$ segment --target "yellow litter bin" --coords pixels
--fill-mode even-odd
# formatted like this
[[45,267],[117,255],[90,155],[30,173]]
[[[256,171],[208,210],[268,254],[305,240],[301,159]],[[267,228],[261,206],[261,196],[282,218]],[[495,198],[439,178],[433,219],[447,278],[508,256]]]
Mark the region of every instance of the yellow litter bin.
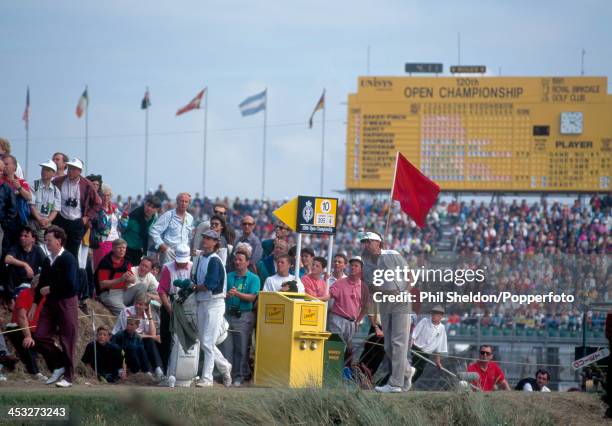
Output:
[[324,344],[330,335],[325,329],[326,304],[307,294],[271,292],[260,292],[258,298],[254,383],[258,386],[283,387],[318,387],[322,386]]

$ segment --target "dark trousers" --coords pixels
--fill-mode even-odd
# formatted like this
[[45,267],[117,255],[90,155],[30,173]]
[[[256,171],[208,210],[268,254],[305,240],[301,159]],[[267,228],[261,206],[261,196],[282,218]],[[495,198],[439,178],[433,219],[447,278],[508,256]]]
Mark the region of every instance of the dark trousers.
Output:
[[[606,414],[609,418],[612,418],[612,377],[610,369],[612,362],[612,354],[607,357],[607,364],[605,369],[606,375],[606,383],[605,387],[608,407]],[[612,342],[610,340],[609,346],[612,353]]]
[[[415,383],[422,374],[428,362],[423,359],[417,355],[413,354],[412,359],[412,365],[416,370],[412,378],[412,383]],[[426,358],[431,360],[430,354],[428,354],[419,350],[413,345],[413,350],[417,353]]]
[[[34,349],[36,346],[32,348],[23,348],[23,341],[25,337],[23,331],[13,331],[6,334],[6,335],[11,342],[17,353],[19,358],[25,366],[29,374],[36,374],[40,372],[37,365],[37,353]],[[7,332],[11,330],[11,328],[7,328]]]
[[[78,337],[78,296],[74,296],[64,299],[58,299],[47,298],[44,306],[42,309],[34,338],[36,342],[36,347],[38,351],[43,357],[51,370],[63,367],[65,371],[64,375],[67,381],[72,382],[74,378],[74,372],[75,364],[74,355],[76,344]],[[53,337],[56,333],[59,337],[61,350],[55,345]]]
[[0,257],[0,284],[3,288],[1,296],[3,302],[9,305],[13,299],[14,301],[14,286],[9,277],[8,265],[5,264],[5,255]]
[[160,337],[161,341],[160,348],[160,353],[164,371],[167,371],[168,362],[172,347],[172,336],[170,332],[170,315],[163,305],[160,309]]
[[151,367],[142,340],[137,342],[132,343],[132,342],[129,343],[123,348],[125,356],[125,360],[128,368],[131,373],[146,372],[150,371]]
[[369,336],[365,341],[363,350],[360,356],[359,362],[363,364],[371,371],[372,375],[376,373],[385,356],[384,345],[384,337],[376,337],[374,328],[370,326]]
[[62,228],[67,233],[67,240],[64,247],[77,259],[79,258],[79,250],[81,242],[85,232],[85,227],[81,218],[74,220],[69,220],[58,214],[52,223]]
[[79,268],[77,277],[79,282],[80,289],[79,290],[79,300],[81,303],[88,299],[93,297],[94,291],[94,282],[93,277],[92,264],[91,259],[88,258],[85,270]]
[[134,266],[140,265],[140,261],[143,256],[143,250],[141,249],[136,249],[129,247],[127,247],[125,258]]
[[145,351],[149,362],[152,369],[163,366],[163,364],[157,342],[151,338],[143,338],[143,342]]

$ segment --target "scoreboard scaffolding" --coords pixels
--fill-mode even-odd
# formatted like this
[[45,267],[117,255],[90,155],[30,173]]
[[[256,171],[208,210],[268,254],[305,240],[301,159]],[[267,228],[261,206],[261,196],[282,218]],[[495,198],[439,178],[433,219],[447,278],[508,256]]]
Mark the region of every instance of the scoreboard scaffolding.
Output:
[[349,95],[346,164],[346,188],[350,190],[388,190],[391,184],[396,151],[402,152],[413,164],[447,191],[548,192],[605,192],[611,190],[612,158],[612,95],[607,94],[607,77],[359,77],[357,93]]

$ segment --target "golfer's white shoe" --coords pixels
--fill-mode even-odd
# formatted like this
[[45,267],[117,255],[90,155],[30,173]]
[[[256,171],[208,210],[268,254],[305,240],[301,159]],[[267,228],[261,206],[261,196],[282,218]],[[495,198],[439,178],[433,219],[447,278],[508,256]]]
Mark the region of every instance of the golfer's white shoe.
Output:
[[402,392],[402,388],[401,387],[397,387],[387,384],[383,386],[379,386],[375,387],[375,391],[381,393],[398,393]]

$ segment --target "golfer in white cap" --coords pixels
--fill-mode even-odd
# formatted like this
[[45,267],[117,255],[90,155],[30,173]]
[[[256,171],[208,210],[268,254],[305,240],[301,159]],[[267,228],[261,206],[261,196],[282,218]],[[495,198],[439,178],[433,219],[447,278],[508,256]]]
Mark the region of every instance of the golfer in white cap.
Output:
[[410,318],[411,306],[409,301],[401,302],[379,301],[381,296],[391,295],[396,296],[407,295],[410,287],[410,283],[395,277],[389,280],[385,279],[382,285],[374,285],[375,281],[374,277],[379,275],[386,278],[384,273],[388,270],[396,271],[397,266],[401,269],[408,266],[406,260],[395,250],[384,250],[381,236],[374,232],[366,232],[361,238],[363,250],[362,256],[364,264],[363,269],[363,275],[377,309],[380,314],[384,338],[385,353],[390,362],[391,371],[387,384],[375,388],[376,392],[391,393],[407,391],[411,388],[411,379],[414,369],[408,365],[408,356],[410,329]]
[[219,246],[219,233],[212,228],[202,233],[202,253],[199,257],[195,276],[198,326],[198,334],[204,355],[204,363],[201,380],[195,385],[199,387],[208,387],[213,386],[213,372],[215,365],[223,376],[224,386],[231,386],[232,382],[231,375],[231,364],[226,360],[216,344],[220,334],[220,327],[224,320],[225,308],[225,298],[227,285],[226,272],[223,262],[217,253]]
[[57,166],[53,161],[49,160],[40,164],[41,168],[41,178],[34,181],[32,190],[34,195],[30,205],[32,217],[30,224],[36,232],[36,237],[39,244],[46,251],[46,246],[44,243],[44,231],[53,221],[59,212],[61,203],[61,196],[60,191],[56,186],[52,184],[52,180],[56,172]]

